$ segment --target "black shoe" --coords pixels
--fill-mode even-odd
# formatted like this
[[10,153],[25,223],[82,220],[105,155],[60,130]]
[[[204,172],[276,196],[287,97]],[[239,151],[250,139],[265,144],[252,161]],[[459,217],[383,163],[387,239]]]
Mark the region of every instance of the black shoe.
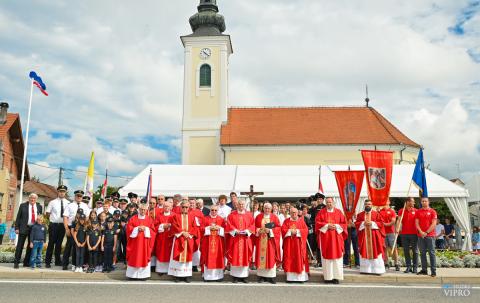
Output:
[[239,278],[233,277],[232,283],[236,284],[237,283],[239,282],[238,279]]
[[175,283],[177,283],[181,280],[177,277],[175,277],[174,280]]
[[151,266],[151,272],[155,272],[156,267],[155,266]]
[[262,283],[265,282],[264,278],[263,277],[259,277],[258,279],[258,283]]
[[15,263],[14,265],[14,269],[19,269],[19,264]]
[[405,273],[413,272],[411,271],[413,270],[409,267],[408,266],[404,272]]
[[337,279],[333,279],[332,282],[334,284],[339,284],[339,280]]
[[191,282],[191,278],[189,277],[185,277],[184,281],[187,283],[190,283]]
[[428,273],[429,272],[425,271],[422,270],[418,272],[417,275],[428,275]]
[[431,276],[432,277],[436,277],[436,273],[432,273]]
[[415,267],[412,271],[411,269],[411,273],[416,274],[417,274],[417,270]]
[[198,272],[198,267],[197,266],[193,266],[192,268],[192,272]]
[[270,284],[276,284],[276,282],[274,278],[270,278],[269,281]]
[[249,283],[247,279],[248,278],[245,278],[241,279],[241,282],[245,284],[248,284]]
[[400,271],[400,267],[397,263],[397,265],[395,265],[395,271]]
[[68,266],[64,266],[63,265],[62,270],[68,270]]
[[327,284],[332,284],[333,282],[333,280],[324,280],[324,283]]

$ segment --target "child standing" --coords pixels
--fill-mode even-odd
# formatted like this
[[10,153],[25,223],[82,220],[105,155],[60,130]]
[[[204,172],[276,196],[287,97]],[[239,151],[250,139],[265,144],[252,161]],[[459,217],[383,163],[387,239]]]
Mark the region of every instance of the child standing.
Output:
[[42,258],[42,254],[43,246],[45,242],[47,229],[43,223],[43,216],[39,215],[34,225],[32,226],[30,234],[30,248],[32,248],[30,259],[30,266],[33,270],[36,264],[38,268],[41,268]]
[[83,272],[83,265],[85,264],[84,260],[86,245],[87,227],[86,226],[86,216],[82,213],[79,217],[76,225],[73,230],[73,238],[75,242],[76,248],[76,262],[77,266],[75,272]]
[[98,221],[92,221],[91,224],[91,229],[87,234],[87,244],[89,252],[89,267],[87,272],[89,273],[93,273],[98,265],[98,253],[101,242],[101,232],[100,230]]
[[103,272],[110,273],[113,269],[113,256],[116,251],[117,240],[117,236],[116,232],[114,228],[114,220],[111,216],[107,220],[107,226],[103,233],[102,240],[101,249],[104,253],[104,257],[103,259],[104,263],[103,268]]
[[11,245],[15,245],[15,241],[17,234],[16,236],[15,228],[15,224],[12,224],[11,228],[10,226],[9,235],[10,243]]

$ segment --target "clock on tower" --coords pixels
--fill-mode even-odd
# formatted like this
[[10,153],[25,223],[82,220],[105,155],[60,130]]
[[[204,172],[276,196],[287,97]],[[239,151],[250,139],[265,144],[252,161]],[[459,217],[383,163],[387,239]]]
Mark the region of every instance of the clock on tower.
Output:
[[227,121],[228,95],[228,68],[229,56],[233,53],[230,36],[222,33],[226,30],[224,17],[218,13],[217,0],[201,0],[197,8],[199,12],[188,19],[193,33],[189,35],[180,37],[185,49],[184,54],[185,58],[183,104],[182,141],[182,164],[222,164],[223,159],[220,148],[220,130],[222,123]]

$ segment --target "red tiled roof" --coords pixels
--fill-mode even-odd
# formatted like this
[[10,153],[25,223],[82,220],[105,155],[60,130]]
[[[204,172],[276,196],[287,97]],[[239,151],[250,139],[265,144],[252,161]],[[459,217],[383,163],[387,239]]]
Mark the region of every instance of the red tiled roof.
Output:
[[405,135],[373,108],[369,107],[306,107],[304,108],[230,108],[228,114],[228,122],[221,127],[221,145],[286,145],[373,144],[403,144],[416,147],[421,147]]
[[24,184],[24,190],[22,190],[26,193],[34,193],[40,196],[42,196],[48,198],[48,200],[55,199],[57,196],[57,192],[55,187],[47,184],[34,181],[26,181]]
[[[7,133],[10,133],[10,137],[17,168],[18,176],[20,180],[21,174],[22,166],[24,150],[24,143],[22,130],[21,128],[20,117],[18,113],[7,113],[7,117],[5,125],[0,125],[0,140],[4,140]],[[25,180],[29,180],[30,178],[28,166],[28,163],[26,163],[25,172]],[[20,140],[14,140],[18,138]]]

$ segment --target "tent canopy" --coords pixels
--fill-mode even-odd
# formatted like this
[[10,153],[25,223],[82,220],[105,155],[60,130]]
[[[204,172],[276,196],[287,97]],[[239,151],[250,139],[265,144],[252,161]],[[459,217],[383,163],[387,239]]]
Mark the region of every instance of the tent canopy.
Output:
[[[197,197],[216,197],[221,194],[227,194],[232,191],[238,192],[249,191],[250,185],[254,185],[254,189],[265,193],[262,197],[279,198],[289,198],[306,197],[318,191],[319,166],[310,165],[302,166],[264,166],[236,165],[149,165],[125,186],[119,191],[124,197],[129,192],[134,192],[142,196],[146,191],[150,167],[153,173],[153,195],[163,194],[169,196],[179,194]],[[434,198],[457,197],[468,197],[468,191],[444,178],[426,169],[426,174],[429,196]],[[413,184],[408,192],[414,168],[414,165],[394,165],[391,189],[391,197],[397,197],[418,196],[418,190]],[[321,180],[326,195],[338,197],[338,191],[333,171],[349,170],[349,166],[344,165],[321,166]],[[367,188],[364,180],[361,196],[367,198]],[[350,166],[350,170],[365,170],[363,165]]]

